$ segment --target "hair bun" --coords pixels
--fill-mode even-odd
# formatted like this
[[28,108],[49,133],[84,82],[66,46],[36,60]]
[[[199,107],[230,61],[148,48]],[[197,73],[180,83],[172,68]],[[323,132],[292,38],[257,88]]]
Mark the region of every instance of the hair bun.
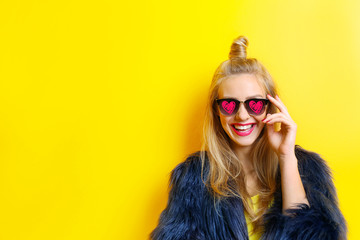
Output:
[[232,46],[231,45],[231,50],[229,54],[229,59],[239,58],[246,59],[247,55],[248,40],[245,36],[240,36],[234,40]]

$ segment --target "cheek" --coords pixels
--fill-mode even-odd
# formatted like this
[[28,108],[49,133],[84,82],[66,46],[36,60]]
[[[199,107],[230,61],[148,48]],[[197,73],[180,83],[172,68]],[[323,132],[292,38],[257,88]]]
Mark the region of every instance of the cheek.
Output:
[[266,115],[267,114],[264,114],[260,116],[255,118],[258,124],[258,126],[260,129],[261,131],[262,129],[265,125],[265,123],[261,120],[265,119]]
[[231,121],[231,117],[228,117],[220,116],[220,121],[223,128],[224,129],[226,129],[229,124]]
[[264,124],[261,120],[258,124],[258,126],[260,130],[260,131],[264,128],[265,124],[265,122]]

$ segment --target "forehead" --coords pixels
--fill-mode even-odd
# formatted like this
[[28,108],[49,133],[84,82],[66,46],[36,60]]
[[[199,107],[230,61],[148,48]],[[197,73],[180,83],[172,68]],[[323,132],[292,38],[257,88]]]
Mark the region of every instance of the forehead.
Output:
[[257,95],[262,95],[260,96],[265,97],[265,92],[263,88],[261,87],[259,83],[256,75],[252,74],[236,74],[238,75],[233,75],[224,80],[221,84],[220,84],[218,93],[220,98],[232,97],[241,100]]

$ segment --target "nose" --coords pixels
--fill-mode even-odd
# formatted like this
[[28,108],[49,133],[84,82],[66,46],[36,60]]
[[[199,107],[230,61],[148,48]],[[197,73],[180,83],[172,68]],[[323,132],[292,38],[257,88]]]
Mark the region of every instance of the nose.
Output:
[[250,118],[250,114],[249,116],[248,112],[245,107],[245,103],[240,103],[239,109],[236,115],[236,119],[237,118],[242,121],[244,121]]

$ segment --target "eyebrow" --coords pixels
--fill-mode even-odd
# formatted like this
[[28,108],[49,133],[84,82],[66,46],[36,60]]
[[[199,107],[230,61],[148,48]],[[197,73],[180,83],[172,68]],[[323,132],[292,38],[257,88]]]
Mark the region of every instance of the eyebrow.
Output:
[[[253,95],[246,98],[247,99],[249,99],[259,97],[263,98],[263,96],[259,94],[255,94],[257,95]],[[227,98],[236,99],[238,98],[227,96],[229,97],[225,96],[222,98]]]

